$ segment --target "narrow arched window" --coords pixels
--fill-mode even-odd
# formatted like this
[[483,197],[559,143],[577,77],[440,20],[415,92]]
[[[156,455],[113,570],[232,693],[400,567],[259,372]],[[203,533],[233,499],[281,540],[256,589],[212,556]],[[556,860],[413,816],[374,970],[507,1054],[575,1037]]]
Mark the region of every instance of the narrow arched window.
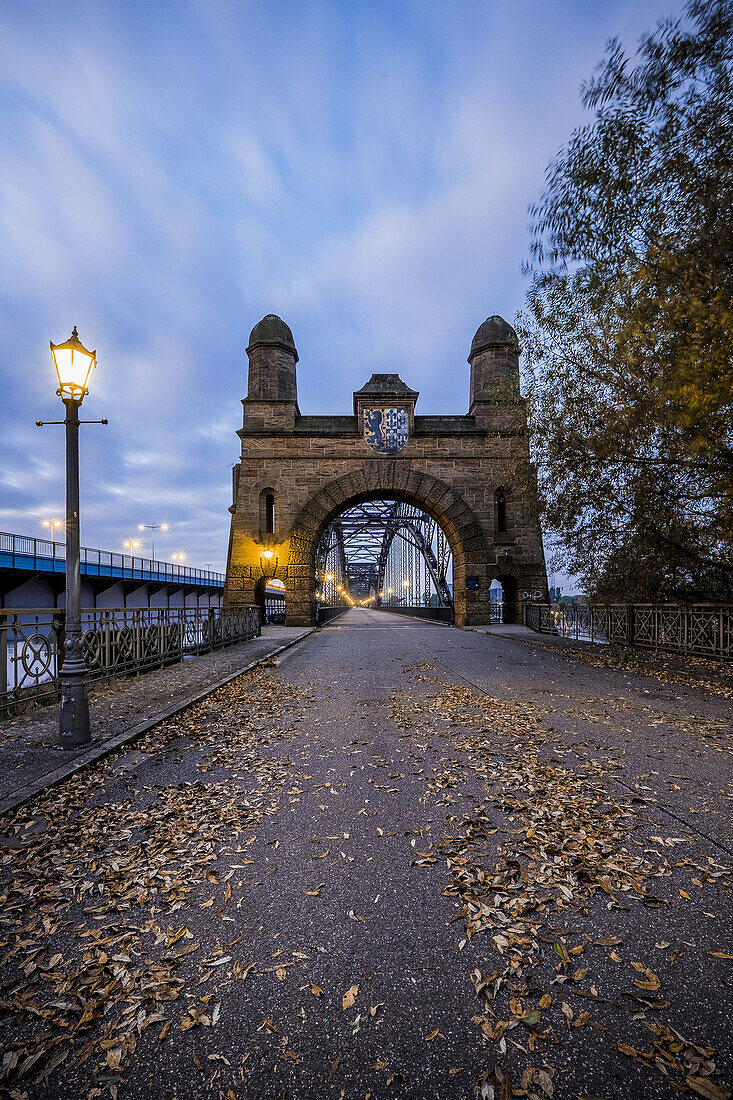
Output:
[[259,537],[263,540],[272,541],[271,538],[276,532],[276,508],[277,494],[275,489],[271,488],[264,488],[260,491],[259,498]]
[[495,494],[495,510],[496,530],[497,534],[505,534],[507,529],[506,510],[506,496],[503,488],[498,488]]

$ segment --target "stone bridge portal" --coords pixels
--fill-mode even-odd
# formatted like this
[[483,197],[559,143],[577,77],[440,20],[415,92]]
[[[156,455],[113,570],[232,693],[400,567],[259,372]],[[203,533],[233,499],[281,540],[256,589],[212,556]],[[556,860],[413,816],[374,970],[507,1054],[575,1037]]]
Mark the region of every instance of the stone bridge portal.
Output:
[[525,402],[520,393],[517,337],[512,327],[499,316],[489,317],[477,330],[470,349],[470,395],[467,415],[419,416],[414,412],[419,395],[394,374],[376,374],[354,395],[352,416],[302,416],[298,405],[296,379],[298,355],[290,328],[278,317],[270,314],[253,327],[247,348],[249,375],[241,438],[241,460],[233,469],[233,502],[224,601],[229,606],[261,602],[265,579],[275,576],[285,583],[287,624],[304,626],[314,622],[316,606],[316,552],[322,533],[343,511],[361,502],[384,498],[416,505],[435,519],[448,539],[453,557],[453,604],[458,626],[490,622],[490,586],[496,578],[504,589],[505,620],[521,618],[523,602],[549,597],[536,497],[536,477],[529,456]]

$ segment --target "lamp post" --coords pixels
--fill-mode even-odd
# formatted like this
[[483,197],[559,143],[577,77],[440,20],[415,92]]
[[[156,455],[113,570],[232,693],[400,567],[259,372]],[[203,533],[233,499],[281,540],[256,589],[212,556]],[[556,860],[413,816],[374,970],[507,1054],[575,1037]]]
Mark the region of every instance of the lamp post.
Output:
[[60,671],[61,693],[59,724],[59,740],[62,747],[70,748],[89,743],[91,739],[86,681],[87,668],[83,653],[81,622],[80,536],[79,511],[79,409],[88,389],[88,383],[96,362],[96,351],[90,352],[82,345],[75,326],[70,339],[59,345],[49,344],[59,381],[57,393],[62,399],[65,409],[66,457],[66,558],[65,581],[66,594],[63,660]]
[[159,529],[167,531],[169,527],[168,523],[161,523],[156,525],[142,524],[138,524],[138,529],[142,530],[146,529],[150,529],[152,533],[152,560],[155,561],[155,531]]

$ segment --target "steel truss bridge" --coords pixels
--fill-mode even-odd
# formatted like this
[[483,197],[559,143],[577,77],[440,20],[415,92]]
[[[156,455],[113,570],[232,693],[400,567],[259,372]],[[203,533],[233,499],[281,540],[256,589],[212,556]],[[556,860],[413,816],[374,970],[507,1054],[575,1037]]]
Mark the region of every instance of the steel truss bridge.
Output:
[[329,605],[337,604],[343,600],[375,606],[427,606],[452,608],[452,557],[447,539],[436,521],[418,508],[398,501],[376,500],[350,508],[330,524],[320,540],[316,560],[316,584],[320,602]]

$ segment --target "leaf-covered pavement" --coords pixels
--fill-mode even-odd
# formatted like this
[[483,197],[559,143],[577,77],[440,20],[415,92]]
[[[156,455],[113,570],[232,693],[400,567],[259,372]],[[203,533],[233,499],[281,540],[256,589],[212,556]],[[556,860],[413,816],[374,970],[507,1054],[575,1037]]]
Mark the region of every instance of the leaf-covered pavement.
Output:
[[0,937],[1,1089],[14,1098],[57,1097],[398,1097],[729,1097],[733,1068],[728,1019],[732,1000],[730,784],[731,732],[724,701],[667,685],[649,698],[649,680],[619,669],[594,669],[556,653],[366,612],[354,612],[299,647],[280,667],[258,668],[145,736],[133,749],[92,768],[2,820]]

